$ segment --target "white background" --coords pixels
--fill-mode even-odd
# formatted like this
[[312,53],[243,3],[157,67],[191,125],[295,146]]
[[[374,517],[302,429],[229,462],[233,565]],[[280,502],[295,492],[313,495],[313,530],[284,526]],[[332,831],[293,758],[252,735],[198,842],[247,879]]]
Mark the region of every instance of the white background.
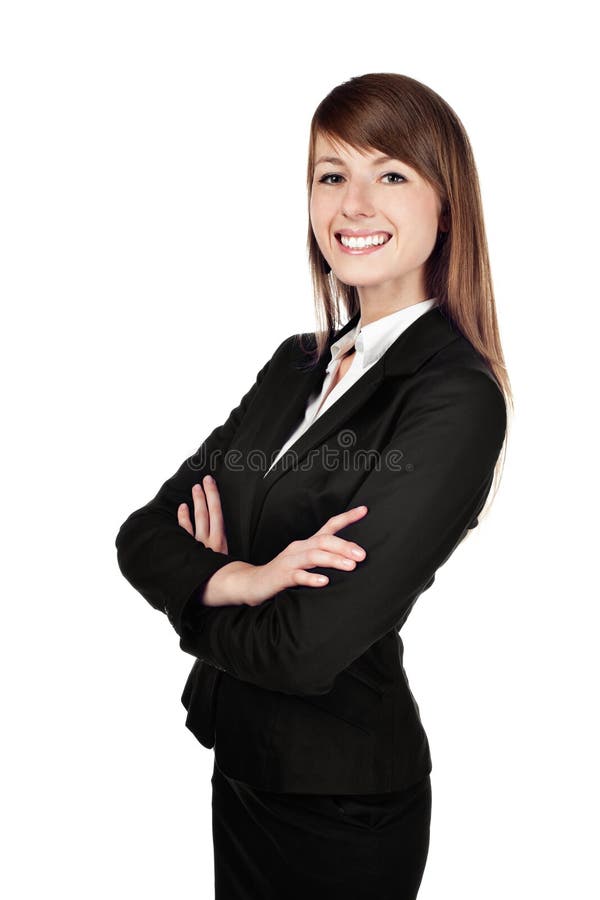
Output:
[[596,46],[587,4],[354,3],[206,4],[187,2],[22,2],[3,6],[0,24],[2,375],[3,392],[2,537],[2,892],[8,898],[212,898],[211,777],[213,756],[185,729],[180,694],[193,658],[181,652],[171,624],[130,587],[117,568],[114,538],[123,519],[147,501],[237,403],[283,338],[315,327],[306,253],[305,171],[310,118],[321,99],[342,80],[371,71],[397,71],[424,81],[452,104],[470,135],[479,169],[502,338],[516,403],[503,482],[487,520],[446,565],[403,629],[406,666],[431,744],[433,800],[431,846],[419,900],[597,899],[598,737],[596,455],[598,332],[598,175]]

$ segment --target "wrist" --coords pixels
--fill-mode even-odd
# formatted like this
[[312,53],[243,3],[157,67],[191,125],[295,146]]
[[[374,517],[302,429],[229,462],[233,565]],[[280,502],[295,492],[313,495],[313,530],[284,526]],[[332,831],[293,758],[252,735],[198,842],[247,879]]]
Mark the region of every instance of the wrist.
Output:
[[200,601],[203,605],[212,607],[232,605],[240,605],[246,602],[243,573],[255,567],[250,564],[242,561],[235,561],[220,568],[208,579],[200,596]]

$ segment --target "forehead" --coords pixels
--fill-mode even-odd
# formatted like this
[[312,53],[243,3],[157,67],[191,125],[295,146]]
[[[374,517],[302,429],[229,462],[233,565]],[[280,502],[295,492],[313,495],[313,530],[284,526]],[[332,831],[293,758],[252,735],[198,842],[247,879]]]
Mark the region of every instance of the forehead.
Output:
[[375,147],[360,148],[346,143],[338,139],[333,140],[319,133],[316,138],[314,158],[316,166],[343,164],[372,164],[376,161],[394,160],[402,163],[407,168],[412,168],[404,163],[401,158],[392,156]]

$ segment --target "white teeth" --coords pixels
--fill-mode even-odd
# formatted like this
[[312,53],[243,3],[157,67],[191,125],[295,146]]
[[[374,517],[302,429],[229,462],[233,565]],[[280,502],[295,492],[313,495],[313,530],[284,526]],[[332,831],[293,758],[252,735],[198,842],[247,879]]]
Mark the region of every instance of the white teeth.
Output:
[[366,237],[348,237],[340,234],[340,240],[343,245],[351,249],[361,249],[368,247],[380,245],[389,240],[389,235],[379,234],[375,235],[370,235]]

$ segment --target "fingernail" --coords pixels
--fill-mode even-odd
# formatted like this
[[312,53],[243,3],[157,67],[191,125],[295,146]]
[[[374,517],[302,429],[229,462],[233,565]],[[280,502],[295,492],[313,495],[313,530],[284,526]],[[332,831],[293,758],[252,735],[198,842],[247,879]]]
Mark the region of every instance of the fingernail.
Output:
[[353,548],[352,553],[355,558],[362,559],[365,555],[363,550],[358,549],[354,549]]
[[208,480],[209,483],[214,483],[214,478],[209,474],[204,477]]

